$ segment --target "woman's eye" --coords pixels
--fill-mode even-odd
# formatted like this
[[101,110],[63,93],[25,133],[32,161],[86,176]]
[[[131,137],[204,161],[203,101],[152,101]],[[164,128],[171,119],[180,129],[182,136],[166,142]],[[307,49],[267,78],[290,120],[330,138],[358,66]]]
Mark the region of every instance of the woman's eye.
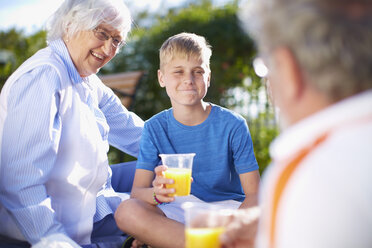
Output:
[[109,36],[108,35],[106,32],[102,31],[101,33],[100,31],[100,35],[106,39],[107,40]]
[[121,43],[121,40],[115,38],[114,40],[113,38],[113,44],[117,46],[118,45]]

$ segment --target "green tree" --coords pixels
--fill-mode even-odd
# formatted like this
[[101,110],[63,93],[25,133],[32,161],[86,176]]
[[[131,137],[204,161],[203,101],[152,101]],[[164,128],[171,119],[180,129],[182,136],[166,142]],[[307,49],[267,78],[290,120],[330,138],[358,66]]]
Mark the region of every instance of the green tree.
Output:
[[[190,32],[202,35],[208,40],[212,47],[213,53],[211,60],[212,77],[206,100],[230,108],[240,107],[241,103],[236,100],[234,95],[229,94],[229,90],[238,88],[250,93],[251,105],[258,101],[259,95],[263,88],[261,81],[255,74],[252,68],[252,61],[256,54],[256,50],[252,41],[243,30],[237,17],[238,2],[234,1],[222,7],[215,7],[210,0],[204,0],[199,3],[192,4],[187,7],[171,9],[163,16],[152,17],[152,26],[134,29],[130,41],[121,53],[117,55],[109,67],[111,71],[143,70],[147,72],[147,77],[142,82],[137,92],[134,111],[146,120],[156,113],[170,107],[170,102],[165,90],[159,86],[157,78],[157,71],[159,67],[159,49],[162,43],[169,37],[181,32]],[[268,145],[277,133],[277,127],[271,122],[261,120],[273,118],[271,105],[267,104],[267,111],[253,117],[245,114],[250,127],[254,144],[256,157],[262,171],[270,161],[268,154]],[[244,84],[244,79],[249,79],[250,85]],[[141,15],[148,18],[148,14]]]
[[160,16],[154,17],[155,21],[150,28],[139,28],[133,32],[132,41],[125,50],[114,59],[112,71],[135,70],[145,70],[148,74],[146,80],[141,83],[136,99],[134,109],[145,119],[166,108],[170,107],[170,102],[164,90],[160,88],[157,82],[157,70],[159,66],[158,52],[161,45],[167,38],[181,32],[190,32],[202,35],[208,40],[212,47],[213,53],[211,60],[211,67],[212,71],[211,86],[209,89],[206,100],[214,102],[218,104],[224,104],[219,100],[223,98],[226,89],[241,85],[242,79],[246,76],[254,76],[250,66],[252,58],[255,54],[255,50],[252,42],[244,33],[241,29],[236,13],[237,9],[237,4],[232,3],[220,8],[214,7],[211,1],[204,1],[200,4],[192,4],[188,8],[170,9],[165,16]]
[[28,36],[23,33],[25,32],[21,30],[17,30],[13,28],[7,31],[0,31],[0,87],[1,89],[6,80],[25,60],[31,56],[37,51],[42,48],[46,46],[46,35],[45,31],[40,31]]
[[[100,72],[104,74],[134,70],[143,70],[148,74],[141,83],[136,95],[133,110],[144,119],[148,119],[153,115],[165,109],[170,107],[170,101],[164,89],[160,88],[157,79],[157,71],[159,67],[158,51],[162,43],[169,37],[181,32],[190,32],[202,35],[208,40],[212,47],[213,53],[211,60],[212,77],[206,100],[238,111],[246,118],[250,128],[256,156],[262,172],[270,161],[268,153],[268,147],[273,138],[279,133],[275,121],[273,110],[267,98],[262,100],[261,96],[264,89],[260,79],[256,76],[252,68],[252,61],[256,54],[256,50],[252,41],[244,32],[237,17],[238,1],[234,1],[222,7],[216,7],[211,0],[202,1],[194,1],[189,6],[170,9],[163,15],[153,15],[146,12],[139,13],[135,18],[136,22],[135,28],[130,35],[130,39],[126,47],[106,66]],[[25,35],[23,31],[12,29],[6,32],[0,32],[0,87],[17,67],[38,50],[46,46],[46,33],[42,30],[30,36]],[[117,163],[123,161],[122,153],[111,147],[109,154],[110,163]],[[260,104],[265,106],[253,115],[248,111],[243,110]],[[249,93],[240,100],[236,97],[235,91]],[[124,156],[125,161],[132,160],[131,156]],[[249,98],[248,102],[243,99]]]

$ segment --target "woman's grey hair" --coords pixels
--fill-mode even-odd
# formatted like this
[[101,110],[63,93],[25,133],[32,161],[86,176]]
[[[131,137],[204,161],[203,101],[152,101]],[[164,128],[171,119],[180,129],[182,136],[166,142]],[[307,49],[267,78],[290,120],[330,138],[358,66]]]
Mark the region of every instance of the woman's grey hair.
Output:
[[61,38],[65,35],[71,37],[78,32],[84,30],[91,30],[103,23],[109,24],[115,29],[119,29],[124,40],[130,30],[132,21],[130,13],[127,7],[123,2],[123,0],[65,0],[62,4],[47,22],[47,41],[49,42]]
[[250,0],[240,13],[240,18],[248,31],[257,42],[259,50],[264,57],[277,47],[287,47],[292,52],[302,68],[302,73],[310,84],[319,91],[328,96],[333,102],[372,88],[372,4],[370,0]]

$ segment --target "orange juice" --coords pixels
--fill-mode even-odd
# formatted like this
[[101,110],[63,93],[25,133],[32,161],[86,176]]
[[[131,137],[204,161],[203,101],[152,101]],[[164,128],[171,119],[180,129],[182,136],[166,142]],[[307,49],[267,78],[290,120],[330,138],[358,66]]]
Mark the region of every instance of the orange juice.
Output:
[[181,168],[168,168],[165,172],[165,176],[166,178],[170,178],[174,180],[174,184],[166,184],[166,188],[175,188],[175,193],[173,194],[169,194],[169,196],[185,196],[190,194],[191,188],[191,169]]
[[220,248],[221,246],[219,239],[220,234],[224,231],[224,227],[217,227],[215,228],[186,228],[186,248]]

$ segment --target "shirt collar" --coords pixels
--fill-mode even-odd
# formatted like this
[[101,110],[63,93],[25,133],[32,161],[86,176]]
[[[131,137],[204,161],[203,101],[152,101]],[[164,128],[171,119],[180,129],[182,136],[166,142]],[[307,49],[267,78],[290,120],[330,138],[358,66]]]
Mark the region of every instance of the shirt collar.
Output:
[[283,133],[276,138],[270,147],[270,151],[271,157],[275,160],[284,160],[288,158],[293,154],[297,152],[307,145],[310,144],[321,135],[338,128],[352,120],[361,119],[364,117],[372,114],[372,90],[367,91],[343,100],[332,105],[323,110],[312,115],[304,119],[283,131]]
[[83,82],[83,79],[79,74],[76,68],[73,63],[66,46],[62,39],[59,39],[49,42],[49,45],[51,48],[62,60],[67,69],[70,78],[73,83],[79,83]]

